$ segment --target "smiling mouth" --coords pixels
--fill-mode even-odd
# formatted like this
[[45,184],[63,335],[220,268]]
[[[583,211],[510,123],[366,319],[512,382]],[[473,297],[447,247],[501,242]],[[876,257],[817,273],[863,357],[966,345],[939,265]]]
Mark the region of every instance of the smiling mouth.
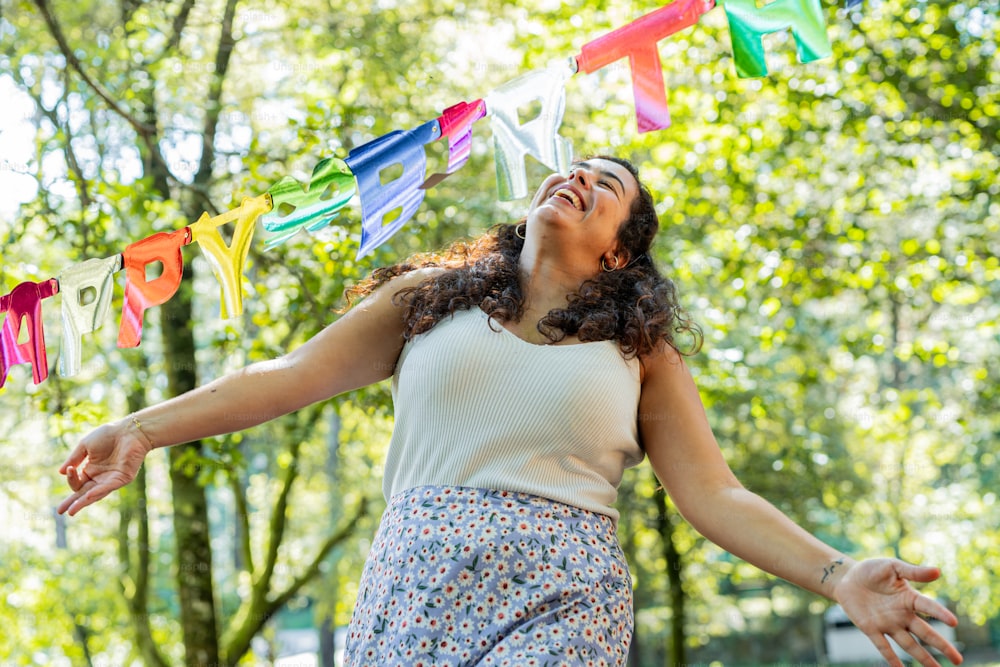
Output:
[[560,188],[553,193],[553,196],[560,197],[567,200],[573,207],[580,211],[584,211],[585,209],[582,199],[573,190],[566,188]]

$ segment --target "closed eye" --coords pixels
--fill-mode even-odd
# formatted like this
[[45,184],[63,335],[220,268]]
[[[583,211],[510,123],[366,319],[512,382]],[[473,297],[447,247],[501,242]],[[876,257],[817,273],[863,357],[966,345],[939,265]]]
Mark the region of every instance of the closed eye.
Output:
[[602,186],[610,190],[620,199],[621,197],[617,189],[612,185],[610,181],[603,180],[598,181],[598,185]]

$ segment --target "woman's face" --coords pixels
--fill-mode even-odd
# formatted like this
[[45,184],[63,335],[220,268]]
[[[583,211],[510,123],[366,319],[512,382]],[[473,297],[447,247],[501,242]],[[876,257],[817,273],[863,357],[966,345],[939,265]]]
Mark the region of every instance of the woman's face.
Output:
[[620,225],[628,218],[631,207],[638,194],[638,184],[628,169],[612,161],[597,158],[574,163],[567,178],[556,173],[545,180],[532,200],[527,219],[527,234],[536,234],[539,241],[565,243],[599,262],[602,257],[611,265],[628,261],[628,257],[619,257],[616,263],[617,236]]

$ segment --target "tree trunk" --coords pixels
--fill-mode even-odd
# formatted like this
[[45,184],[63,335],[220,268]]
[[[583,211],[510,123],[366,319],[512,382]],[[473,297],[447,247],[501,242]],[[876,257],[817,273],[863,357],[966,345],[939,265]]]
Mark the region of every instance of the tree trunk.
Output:
[[[185,665],[193,666],[219,663],[219,646],[212,577],[212,559],[206,491],[198,482],[196,473],[186,474],[177,464],[181,457],[190,456],[192,447],[201,455],[202,442],[194,442],[182,448],[170,448],[169,455],[172,488],[173,522],[177,554],[177,582],[181,623],[185,647]],[[192,273],[190,265],[185,264],[182,281],[177,293],[160,307],[159,311],[169,397],[177,396],[195,388],[197,381],[192,312]],[[170,175],[158,152],[159,136],[155,84],[151,81],[149,87],[141,91],[142,107],[145,124],[153,130],[145,136],[140,151],[143,157],[145,172],[152,180],[153,191],[165,198],[171,197]],[[198,218],[194,203],[185,202],[183,213],[190,222]]]
[[668,507],[665,492],[658,492],[654,494],[658,509],[656,528],[661,537],[663,553],[667,566],[671,615],[670,666],[679,667],[687,664],[686,653],[685,614],[685,594],[683,590],[681,573],[683,567],[682,556],[678,551],[673,539],[674,527],[673,514]]
[[[119,538],[119,558],[122,569],[122,593],[128,607],[135,635],[136,647],[146,667],[167,667],[167,663],[153,638],[148,605],[150,574],[150,555],[151,551],[147,502],[146,468],[141,466],[133,483],[121,491],[122,503],[120,511]],[[127,403],[130,414],[140,409],[146,402],[144,386],[135,379],[128,390]],[[137,525],[136,543],[134,547],[128,533],[134,520]],[[143,366],[148,364],[142,355],[138,361]]]
[[[319,621],[320,667],[335,667],[336,641],[336,631],[335,612],[338,593],[337,576],[327,576],[329,583],[324,587],[325,607],[329,611]],[[326,473],[332,484],[330,503],[331,508],[340,507],[338,488],[340,480],[339,471],[340,464],[341,422],[337,406],[331,406],[329,413],[329,422],[328,453],[326,467]],[[330,517],[331,529],[335,529],[340,512],[332,511]]]
[[319,665],[322,667],[335,667],[336,663],[335,657],[336,652],[335,632],[336,628],[332,613],[325,617],[319,628],[319,640],[320,656]]
[[[209,527],[207,494],[204,487],[198,482],[196,469],[189,474],[179,464],[180,458],[190,456],[192,446],[201,454],[203,446],[200,441],[181,448],[171,448],[169,456],[173,507],[173,522],[177,551],[177,582],[180,606],[180,617],[185,646],[185,664],[189,666],[219,664],[219,644],[213,588],[211,538]],[[192,326],[191,289],[191,270],[185,266],[184,278],[177,294],[162,306],[162,324],[164,348],[167,361],[168,392],[172,396],[177,396],[196,387],[195,350]]]

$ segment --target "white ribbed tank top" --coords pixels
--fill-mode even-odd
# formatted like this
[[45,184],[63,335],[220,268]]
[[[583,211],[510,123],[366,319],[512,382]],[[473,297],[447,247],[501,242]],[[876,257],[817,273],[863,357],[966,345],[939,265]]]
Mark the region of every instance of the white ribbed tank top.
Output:
[[614,340],[566,345],[540,345],[528,343],[489,318],[480,308],[456,312],[403,346],[392,381],[395,421],[386,462],[383,490],[387,500],[405,490],[426,485],[451,485],[529,493],[611,516],[616,522],[620,514],[612,507],[625,468],[639,464],[644,456],[638,443],[637,413],[640,390],[639,360],[623,358]]

